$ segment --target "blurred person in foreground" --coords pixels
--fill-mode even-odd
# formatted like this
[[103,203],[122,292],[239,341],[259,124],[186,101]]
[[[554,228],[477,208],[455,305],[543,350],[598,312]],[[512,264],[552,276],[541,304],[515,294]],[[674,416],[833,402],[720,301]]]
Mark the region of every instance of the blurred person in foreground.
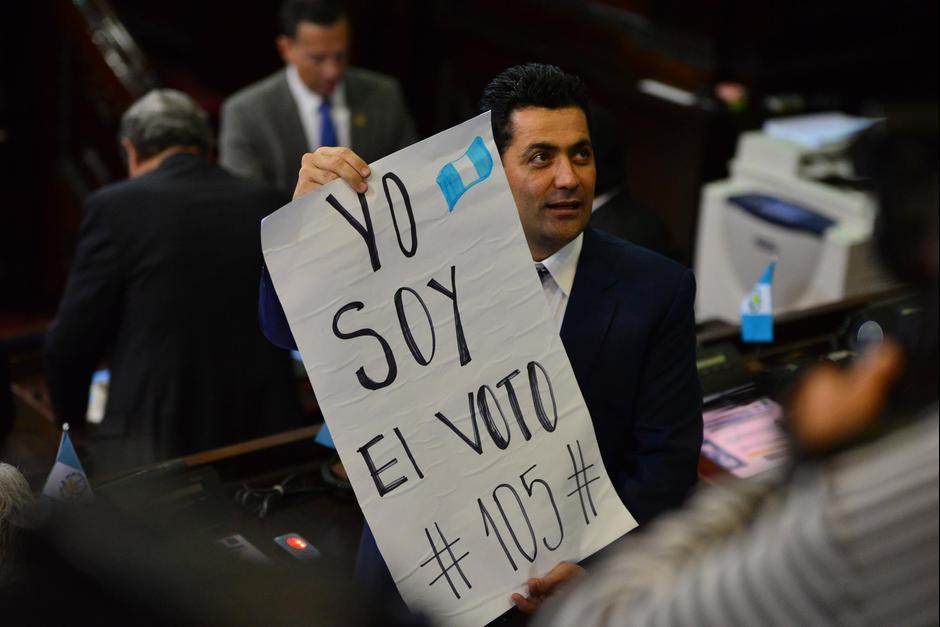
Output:
[[8,464],[0,462],[0,586],[4,585],[15,576],[19,552],[17,548],[17,535],[20,530],[30,526],[28,512],[33,503],[33,497],[28,482],[18,469]]
[[701,491],[683,510],[660,520],[645,533],[629,539],[603,564],[582,578],[579,566],[564,563],[545,577],[529,581],[530,596],[516,599],[522,610],[533,611],[564,582],[579,578],[539,610],[538,625],[820,625],[935,625],[938,621],[938,306],[938,197],[937,102],[923,112],[896,116],[862,136],[855,146],[857,172],[869,176],[881,203],[875,238],[887,267],[922,291],[919,333],[912,337],[895,337],[868,351],[846,370],[824,365],[813,371],[796,391],[789,414],[795,455],[787,471]]
[[327,556],[314,560],[296,561],[271,543],[257,545],[252,559],[220,542],[232,529],[218,523],[231,517],[223,501],[210,498],[186,505],[188,496],[167,491],[179,483],[164,483],[160,476],[139,476],[129,482],[100,489],[95,503],[79,505],[43,500],[33,513],[35,525],[18,533],[16,576],[0,588],[0,623],[5,627],[46,627],[50,625],[240,627],[274,626],[363,627],[427,625],[421,617],[408,616],[392,621],[387,614],[387,600],[373,591],[358,589],[336,573],[346,568]]
[[[44,348],[44,368],[57,421],[70,423],[77,447],[87,443],[85,466],[91,475],[120,470],[303,426],[289,354],[270,346],[259,331],[257,320],[257,289],[262,261],[258,232],[261,218],[285,200],[274,188],[231,175],[206,159],[212,139],[207,114],[189,96],[173,89],[154,90],[132,105],[121,119],[120,140],[126,153],[129,179],[104,187],[86,199],[76,252],[57,314],[48,331]],[[85,425],[91,375],[103,358],[109,361],[110,381],[104,419],[100,425]]]

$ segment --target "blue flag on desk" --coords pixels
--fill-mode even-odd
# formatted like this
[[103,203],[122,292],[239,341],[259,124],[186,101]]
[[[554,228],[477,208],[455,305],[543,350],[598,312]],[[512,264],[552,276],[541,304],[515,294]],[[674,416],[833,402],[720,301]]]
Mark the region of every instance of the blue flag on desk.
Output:
[[56,460],[48,477],[42,492],[43,495],[61,501],[73,503],[80,503],[92,501],[94,497],[86,475],[68,434],[68,424],[64,425]]
[[752,289],[741,303],[741,338],[743,342],[758,343],[768,343],[773,341],[772,284],[776,262],[772,261]]

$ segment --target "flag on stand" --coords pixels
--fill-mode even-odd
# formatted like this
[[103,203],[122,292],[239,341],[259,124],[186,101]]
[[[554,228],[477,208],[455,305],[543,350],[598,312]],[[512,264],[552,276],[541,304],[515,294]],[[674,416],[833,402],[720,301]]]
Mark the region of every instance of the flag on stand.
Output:
[[54,466],[50,472],[42,492],[44,496],[70,503],[88,502],[94,499],[90,485],[68,434],[68,424],[65,424]]
[[743,342],[762,343],[768,343],[773,341],[773,323],[771,290],[776,261],[772,261],[749,293],[741,303],[741,338]]

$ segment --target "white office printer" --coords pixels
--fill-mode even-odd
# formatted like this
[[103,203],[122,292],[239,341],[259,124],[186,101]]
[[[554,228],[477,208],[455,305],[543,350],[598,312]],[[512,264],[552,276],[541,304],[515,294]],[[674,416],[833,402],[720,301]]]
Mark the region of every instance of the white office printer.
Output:
[[696,320],[716,319],[738,323],[742,298],[750,291],[771,260],[777,260],[772,289],[773,310],[775,314],[803,309],[890,287],[892,283],[875,259],[872,240],[875,206],[868,194],[823,182],[851,172],[844,154],[851,135],[871,121],[837,114],[821,114],[769,122],[761,132],[747,132],[740,137],[735,158],[730,164],[731,178],[703,187],[696,249],[695,270],[698,284]]

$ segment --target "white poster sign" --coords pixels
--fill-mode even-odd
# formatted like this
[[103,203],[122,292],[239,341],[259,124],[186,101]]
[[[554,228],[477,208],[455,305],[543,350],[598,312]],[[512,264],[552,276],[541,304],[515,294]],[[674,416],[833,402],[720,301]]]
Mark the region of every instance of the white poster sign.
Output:
[[368,192],[359,195],[338,180],[285,206],[263,221],[262,244],[267,265],[334,441],[379,548],[406,603],[449,625],[482,625],[511,607],[510,594],[560,561],[584,559],[637,525],[620,501],[604,469],[590,418],[546,303],[492,136],[487,113],[371,164]]

